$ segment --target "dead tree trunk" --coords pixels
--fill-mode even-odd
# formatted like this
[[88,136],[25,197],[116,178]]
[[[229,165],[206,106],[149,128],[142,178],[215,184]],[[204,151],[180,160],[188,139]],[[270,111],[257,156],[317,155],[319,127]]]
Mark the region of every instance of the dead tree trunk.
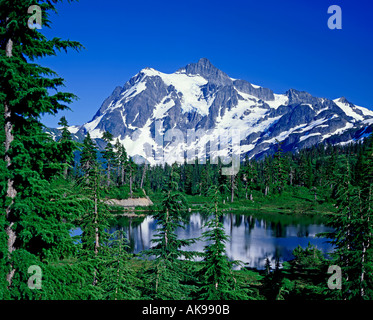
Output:
[[68,165],[65,161],[64,174],[63,173],[64,176],[65,181],[67,179],[68,169]]
[[133,184],[133,172],[131,167],[130,172],[130,177],[129,181],[130,187],[130,198],[134,197],[133,196],[132,186]]
[[233,204],[234,200],[234,196],[235,180],[235,176],[233,175],[231,175],[231,201]]
[[108,160],[107,175],[107,187],[110,187],[110,174],[111,168],[110,163]]
[[145,162],[142,175],[140,186],[140,189],[144,188],[143,187],[143,185],[146,173],[147,168],[147,164]]
[[[98,253],[99,243],[99,237],[98,218],[98,188],[99,184],[97,180],[98,179],[98,175],[96,171],[96,175],[97,174],[94,181],[94,212],[95,220],[94,218],[95,232],[95,236],[94,253],[97,258]],[[97,279],[97,271],[95,268],[94,273],[93,285],[96,285],[98,280]]]
[[95,241],[94,252],[97,257],[98,252],[99,244],[98,219],[98,211],[97,198],[97,194],[95,191],[94,202],[94,206],[95,222],[94,220],[95,228]]
[[124,181],[125,179],[124,180],[125,175],[125,171],[123,163],[121,166],[121,184],[123,187],[124,183]]
[[[14,181],[12,178],[8,178],[7,187],[7,195],[11,200],[9,204],[6,208],[6,221],[7,219],[6,233],[8,237],[7,245],[8,249],[8,253],[9,259],[15,248],[15,243],[17,236],[15,231],[13,228],[15,222],[12,218],[11,212],[13,203],[16,196],[17,192],[14,186]],[[5,138],[5,160],[7,168],[11,167],[12,162],[9,153],[10,146],[14,138],[13,132],[12,113],[9,105],[6,100],[4,104]],[[12,39],[8,39],[6,46],[6,57],[11,58],[13,55],[13,43]],[[15,272],[13,265],[11,264],[10,270],[6,277],[10,287],[11,286],[13,277]]]

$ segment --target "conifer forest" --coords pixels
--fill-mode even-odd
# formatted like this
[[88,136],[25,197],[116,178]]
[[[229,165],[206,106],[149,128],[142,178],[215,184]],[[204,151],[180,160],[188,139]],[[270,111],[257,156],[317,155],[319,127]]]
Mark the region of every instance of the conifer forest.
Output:
[[[84,43],[58,38],[49,39],[36,29],[27,28],[28,8],[36,3],[42,8],[43,28],[53,28],[51,12],[55,11],[56,1],[0,0],[0,183],[0,300],[369,300],[373,299],[373,134],[357,142],[343,145],[319,144],[293,152],[283,150],[281,142],[277,142],[277,152],[260,158],[242,157],[238,173],[231,175],[222,175],[223,163],[198,162],[152,165],[135,161],[127,152],[126,147],[108,131],[101,134],[101,148],[87,132],[82,142],[73,139],[66,116],[59,117],[59,138],[55,139],[47,132],[41,118],[46,114],[54,115],[66,109],[78,97],[64,90],[63,71],[59,74],[43,65],[43,58],[85,50]],[[231,235],[223,222],[237,214],[258,219],[264,216],[271,221],[274,229],[287,219],[321,219],[328,230],[315,236],[329,242],[333,250],[327,254],[311,243],[295,246],[289,259],[263,257],[261,269],[227,256]],[[134,251],[130,233],[148,217],[155,223],[154,234],[147,249]],[[188,227],[191,215],[198,214],[204,224],[199,238],[180,237],[180,231]],[[127,199],[148,199],[152,205],[126,208],[117,203]]]

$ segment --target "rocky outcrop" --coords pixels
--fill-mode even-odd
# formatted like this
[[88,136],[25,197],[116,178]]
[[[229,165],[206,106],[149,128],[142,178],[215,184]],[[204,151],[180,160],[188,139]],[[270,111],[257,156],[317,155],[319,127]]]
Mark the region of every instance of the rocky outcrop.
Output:
[[147,197],[145,198],[140,198],[120,199],[110,199],[105,201],[106,204],[111,205],[119,206],[125,208],[145,207],[147,207],[153,205],[153,202]]

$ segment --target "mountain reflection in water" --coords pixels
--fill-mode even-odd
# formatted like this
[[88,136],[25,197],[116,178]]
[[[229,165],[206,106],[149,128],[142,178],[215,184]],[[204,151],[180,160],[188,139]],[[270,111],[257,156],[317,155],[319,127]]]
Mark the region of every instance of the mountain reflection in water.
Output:
[[[222,219],[227,234],[230,238],[226,245],[226,252],[229,258],[233,260],[240,260],[250,267],[259,269],[263,269],[265,264],[265,259],[268,257],[274,267],[277,258],[280,262],[289,260],[293,258],[292,251],[299,245],[304,248],[310,243],[314,245],[326,255],[332,251],[332,245],[326,242],[329,239],[323,238],[317,238],[316,234],[324,232],[330,232],[332,229],[324,225],[321,218],[304,216],[305,217],[295,217],[287,215],[275,214],[271,214],[263,215],[259,217],[251,215],[235,214],[226,214]],[[118,225],[111,227],[110,233],[122,227],[126,233],[129,240],[130,250],[135,253],[148,249],[151,245],[151,240],[156,232],[157,225],[155,220],[150,215],[142,219],[119,218]],[[185,225],[185,229],[179,228],[176,232],[179,238],[187,239],[200,237],[205,230],[204,223],[208,218],[196,213],[192,213],[189,218],[189,222]],[[186,250],[202,251],[207,242],[202,241],[198,241]]]

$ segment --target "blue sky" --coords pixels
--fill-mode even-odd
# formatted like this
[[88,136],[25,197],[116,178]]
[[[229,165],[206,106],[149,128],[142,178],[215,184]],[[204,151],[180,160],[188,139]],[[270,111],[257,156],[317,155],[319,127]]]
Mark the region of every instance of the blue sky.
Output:
[[[373,2],[369,0],[262,0],[198,1],[194,0],[158,1],[81,0],[77,2],[58,4],[58,15],[51,14],[52,29],[42,28],[42,32],[50,38],[55,36],[67,39],[80,41],[86,49],[80,52],[59,53],[57,57],[47,57],[38,62],[49,67],[65,79],[66,91],[72,92],[80,98],[70,106],[72,111],[61,112],[56,117],[46,116],[41,119],[47,126],[56,127],[60,116],[65,115],[71,125],[80,125],[90,120],[101,105],[104,99],[109,96],[116,86],[121,86],[146,66],[167,73],[171,73],[191,62],[197,62],[199,58],[206,57],[217,67],[233,78],[243,79],[258,85],[270,88],[276,93],[283,93],[291,88],[308,91],[314,96],[332,99],[344,96],[353,103],[373,110]],[[330,16],[327,12],[329,5],[339,5],[342,10],[342,30],[330,30],[326,24]]]

